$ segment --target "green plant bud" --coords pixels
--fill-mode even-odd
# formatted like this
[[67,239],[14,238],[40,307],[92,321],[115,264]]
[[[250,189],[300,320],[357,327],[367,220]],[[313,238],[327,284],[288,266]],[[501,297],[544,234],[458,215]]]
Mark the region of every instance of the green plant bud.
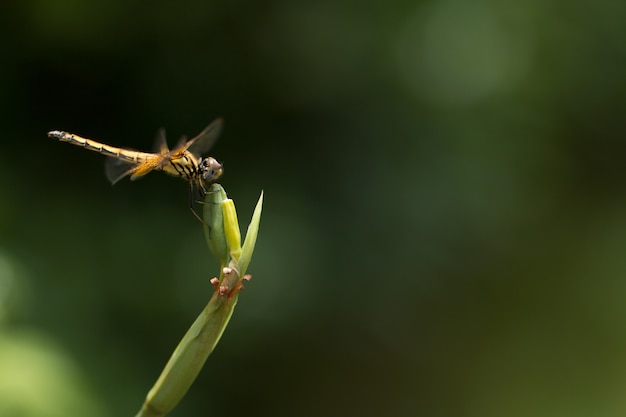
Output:
[[230,255],[224,229],[224,221],[222,207],[222,202],[227,199],[226,193],[220,184],[212,184],[205,196],[203,213],[204,227],[204,232],[207,244],[211,252],[219,261],[222,267],[228,265]]

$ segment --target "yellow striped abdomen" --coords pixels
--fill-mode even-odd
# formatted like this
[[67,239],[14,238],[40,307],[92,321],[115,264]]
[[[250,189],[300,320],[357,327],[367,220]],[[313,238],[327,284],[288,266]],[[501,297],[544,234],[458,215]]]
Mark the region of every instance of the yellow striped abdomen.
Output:
[[47,136],[63,142],[67,142],[101,154],[119,159],[125,161],[135,163],[142,163],[158,155],[154,154],[130,150],[111,146],[75,135],[70,133],[59,131],[50,131]]

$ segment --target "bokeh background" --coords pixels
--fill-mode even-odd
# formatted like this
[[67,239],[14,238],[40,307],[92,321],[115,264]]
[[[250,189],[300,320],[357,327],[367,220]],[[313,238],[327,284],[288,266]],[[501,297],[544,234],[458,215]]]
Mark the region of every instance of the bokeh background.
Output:
[[225,131],[211,154],[224,163],[223,185],[236,203],[244,229],[261,190],[265,190],[265,205],[256,253],[249,270],[254,277],[243,293],[230,325],[197,381],[172,416],[622,416],[626,414],[626,49],[626,2],[449,0],[415,1],[211,1],[29,0],[3,2],[0,10],[2,57],[0,70],[0,417],[133,416],[180,338],[211,296],[209,281],[218,268],[207,250],[200,224],[189,211],[186,184],[160,173],[110,186],[104,177],[102,156],[46,137],[47,130],[61,129],[119,146],[150,150],[158,127],[166,127],[171,144],[184,134],[194,136],[218,115],[225,118]]

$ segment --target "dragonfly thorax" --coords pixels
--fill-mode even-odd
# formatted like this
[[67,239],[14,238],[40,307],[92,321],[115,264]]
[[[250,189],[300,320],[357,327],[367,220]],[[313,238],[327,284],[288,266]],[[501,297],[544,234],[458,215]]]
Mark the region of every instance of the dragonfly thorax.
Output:
[[202,178],[210,183],[215,181],[220,178],[223,172],[222,165],[215,159],[211,157],[207,157],[200,160],[198,165],[198,169]]

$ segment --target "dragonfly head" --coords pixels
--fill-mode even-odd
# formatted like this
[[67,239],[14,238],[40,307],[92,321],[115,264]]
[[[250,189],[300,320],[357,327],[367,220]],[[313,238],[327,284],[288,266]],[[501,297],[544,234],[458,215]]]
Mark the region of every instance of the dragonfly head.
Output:
[[199,168],[202,178],[210,183],[214,182],[222,176],[223,172],[222,165],[215,159],[211,157],[206,157],[200,161]]

